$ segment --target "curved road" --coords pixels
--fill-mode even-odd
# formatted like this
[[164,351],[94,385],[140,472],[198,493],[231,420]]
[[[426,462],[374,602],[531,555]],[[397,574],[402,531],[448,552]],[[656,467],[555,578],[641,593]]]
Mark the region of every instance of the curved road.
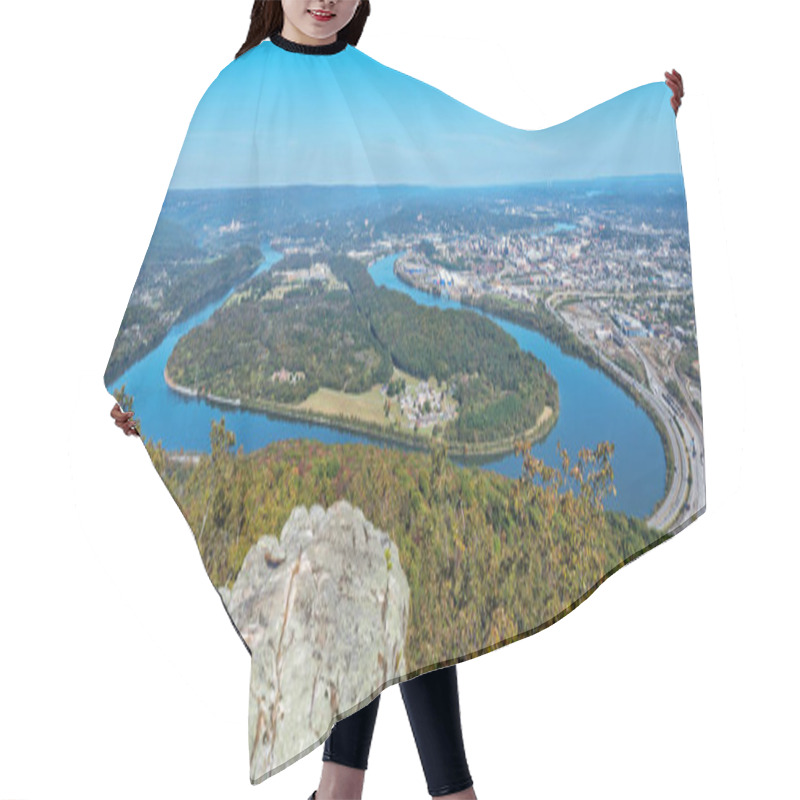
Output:
[[649,526],[674,535],[705,511],[704,453],[702,431],[702,422],[692,404],[685,385],[672,368],[672,376],[685,396],[690,413],[688,417],[668,393],[655,368],[637,346],[634,339],[628,337],[627,344],[643,364],[649,385],[643,385],[609,359],[595,347],[593,342],[570,324],[552,305],[559,296],[577,294],[573,291],[555,291],[545,299],[547,308],[570,328],[580,341],[589,346],[603,362],[623,383],[636,389],[655,410],[665,426],[675,467],[669,479],[669,486],[666,494],[654,512],[646,521]]

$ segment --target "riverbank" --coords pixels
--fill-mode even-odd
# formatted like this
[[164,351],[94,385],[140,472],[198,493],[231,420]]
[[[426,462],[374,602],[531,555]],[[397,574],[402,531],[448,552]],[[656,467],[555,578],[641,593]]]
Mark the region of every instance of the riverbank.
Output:
[[170,388],[176,392],[185,396],[207,400],[211,400],[220,404],[235,407],[243,407],[240,398],[233,399],[220,396],[210,393],[192,389],[178,384],[171,379],[165,366],[163,372],[163,376],[165,381]]
[[[666,464],[664,485],[660,496],[654,503],[645,518],[651,518],[668,498],[676,467],[666,422],[634,383],[635,379],[625,372],[626,380],[607,363],[604,357],[576,336],[569,326],[549,309],[544,301],[539,302],[553,323],[549,327],[537,318],[537,312],[518,302],[505,298],[501,300],[494,295],[485,293],[477,296],[462,293],[457,300],[464,308],[475,308],[487,314],[496,316],[536,332],[558,347],[565,354],[579,359],[588,366],[599,370],[629,396],[647,414],[659,436]],[[436,287],[428,287],[418,282],[401,266],[393,271],[401,282],[412,288],[440,298],[442,292]]]
[[171,378],[165,365],[163,375],[165,382],[170,389],[184,396],[217,403],[223,406],[261,413],[266,413],[290,420],[296,420],[323,425],[345,431],[359,433],[424,451],[429,450],[432,442],[445,442],[449,453],[467,457],[499,456],[514,452],[515,442],[523,439],[531,443],[544,439],[556,423],[558,416],[557,409],[545,405],[534,426],[521,433],[490,442],[469,444],[437,439],[424,434],[404,434],[394,429],[382,428],[353,416],[331,416],[286,404],[265,401],[256,404],[240,398],[228,398],[210,393],[203,393],[179,384]]

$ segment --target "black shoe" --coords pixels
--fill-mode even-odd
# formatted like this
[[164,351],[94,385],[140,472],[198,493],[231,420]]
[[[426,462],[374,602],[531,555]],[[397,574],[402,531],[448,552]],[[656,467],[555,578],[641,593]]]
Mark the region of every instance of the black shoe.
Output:
[[310,797],[309,796],[308,800],[315,800],[317,790],[314,790],[314,791]]

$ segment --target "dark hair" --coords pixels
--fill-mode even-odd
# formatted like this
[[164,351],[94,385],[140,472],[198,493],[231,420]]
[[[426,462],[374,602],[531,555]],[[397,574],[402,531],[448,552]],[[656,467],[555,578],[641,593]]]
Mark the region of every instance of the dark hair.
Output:
[[[283,27],[284,20],[283,9],[280,0],[254,0],[251,16],[250,27],[245,41],[234,58],[237,58],[275,33],[280,33]],[[352,19],[337,33],[337,41],[343,39],[353,46],[357,45],[367,19],[370,13],[370,5],[369,0],[361,0]]]

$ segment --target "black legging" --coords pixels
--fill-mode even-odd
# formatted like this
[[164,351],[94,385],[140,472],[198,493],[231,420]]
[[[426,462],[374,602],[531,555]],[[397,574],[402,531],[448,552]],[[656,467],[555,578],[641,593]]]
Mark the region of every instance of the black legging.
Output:
[[[430,795],[435,797],[463,790],[473,785],[466,758],[461,730],[456,665],[430,671],[399,684],[422,765]],[[359,769],[366,770],[380,698],[379,694],[371,703],[335,724],[325,744],[322,759]]]

